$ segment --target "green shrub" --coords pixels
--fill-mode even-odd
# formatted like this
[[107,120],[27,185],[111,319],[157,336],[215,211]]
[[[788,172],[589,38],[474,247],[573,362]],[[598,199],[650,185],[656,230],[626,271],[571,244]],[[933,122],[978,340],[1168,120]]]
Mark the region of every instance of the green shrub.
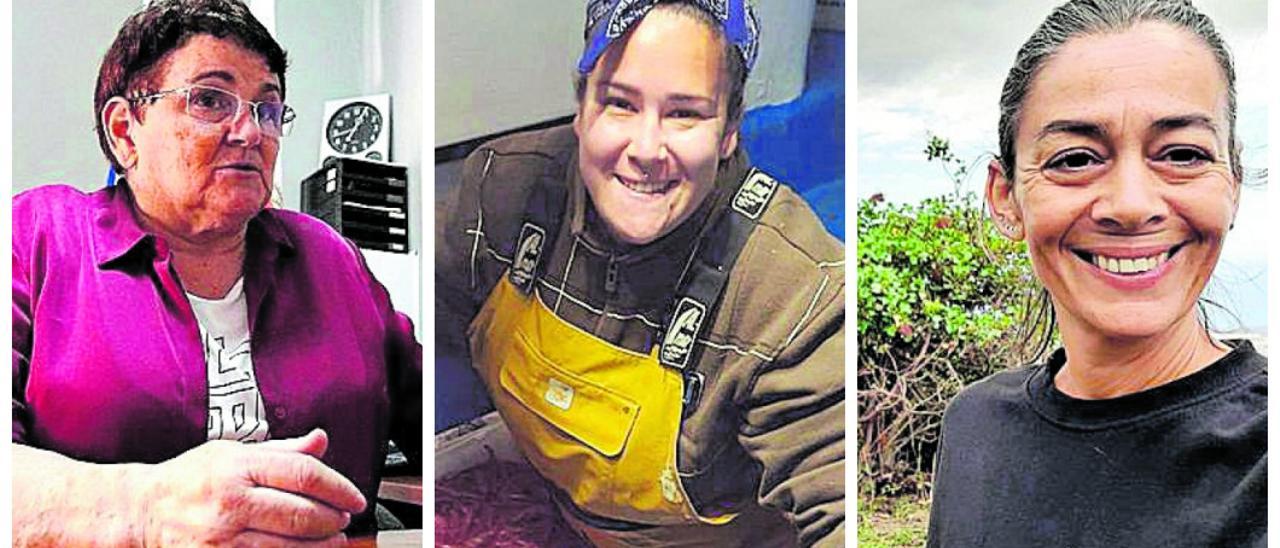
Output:
[[[863,489],[877,495],[923,490],[927,485],[944,408],[960,388],[1020,360],[1019,326],[1032,295],[1037,295],[1024,244],[1011,242],[996,232],[992,224],[984,220],[980,201],[972,194],[955,194],[928,199],[918,204],[891,204],[878,195],[859,201],[857,233],[859,463]],[[953,162],[944,141],[933,138],[925,154]]]
[[864,548],[918,548],[925,544],[929,517],[929,501],[925,498],[904,496],[895,498],[873,498],[859,497],[857,512],[857,545]]

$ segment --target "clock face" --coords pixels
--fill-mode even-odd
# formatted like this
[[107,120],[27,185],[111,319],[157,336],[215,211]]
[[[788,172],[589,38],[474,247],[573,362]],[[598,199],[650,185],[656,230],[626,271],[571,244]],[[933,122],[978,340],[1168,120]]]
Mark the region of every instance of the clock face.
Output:
[[329,119],[326,130],[326,137],[329,144],[334,150],[344,154],[357,154],[373,146],[381,134],[383,127],[382,113],[374,106],[366,102],[354,102],[341,108]]

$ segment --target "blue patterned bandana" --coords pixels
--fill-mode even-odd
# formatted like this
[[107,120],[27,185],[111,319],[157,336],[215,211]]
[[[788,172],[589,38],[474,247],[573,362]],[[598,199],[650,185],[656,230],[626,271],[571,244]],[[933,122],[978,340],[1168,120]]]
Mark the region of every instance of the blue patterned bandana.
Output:
[[[578,64],[578,71],[583,74],[589,73],[610,44],[621,37],[662,0],[588,0],[585,32],[586,46]],[[752,70],[758,53],[759,23],[753,8],[744,0],[693,0],[691,4],[705,11],[719,21],[725,38],[740,52],[747,74]]]

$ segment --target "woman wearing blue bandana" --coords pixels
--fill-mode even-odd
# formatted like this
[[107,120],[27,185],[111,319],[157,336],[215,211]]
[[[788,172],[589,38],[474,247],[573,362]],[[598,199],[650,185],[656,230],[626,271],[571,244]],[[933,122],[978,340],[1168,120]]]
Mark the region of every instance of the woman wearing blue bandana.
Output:
[[549,483],[561,513],[572,527],[594,545],[729,546],[843,546],[844,515],[843,248],[796,193],[752,165],[737,144],[744,84],[756,58],[760,24],[743,0],[595,0],[588,2],[584,52],[578,64],[578,111],[571,125],[506,137],[480,147],[466,162],[462,184],[441,226],[437,247],[437,320],[439,344],[465,349],[524,456]]

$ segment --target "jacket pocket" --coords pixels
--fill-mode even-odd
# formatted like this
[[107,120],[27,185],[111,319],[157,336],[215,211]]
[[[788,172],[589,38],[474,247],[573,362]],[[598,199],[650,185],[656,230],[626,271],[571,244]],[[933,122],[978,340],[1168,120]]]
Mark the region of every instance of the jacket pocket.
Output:
[[639,403],[615,391],[567,370],[550,361],[531,344],[523,333],[516,331],[517,343],[523,347],[522,355],[530,358],[518,364],[504,364],[500,373],[500,382],[502,389],[529,411],[548,423],[564,435],[590,448],[604,457],[613,458],[621,454],[636,423],[640,410]]

